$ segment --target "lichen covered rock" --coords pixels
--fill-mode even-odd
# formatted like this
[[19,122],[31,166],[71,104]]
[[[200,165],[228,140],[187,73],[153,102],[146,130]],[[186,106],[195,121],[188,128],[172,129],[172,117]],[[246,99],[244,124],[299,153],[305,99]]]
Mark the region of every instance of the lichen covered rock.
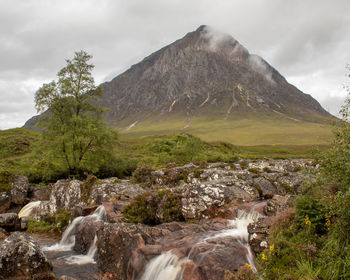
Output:
[[30,236],[24,233],[15,232],[0,244],[0,279],[50,279],[57,279],[51,272],[52,270],[52,266],[39,247]]

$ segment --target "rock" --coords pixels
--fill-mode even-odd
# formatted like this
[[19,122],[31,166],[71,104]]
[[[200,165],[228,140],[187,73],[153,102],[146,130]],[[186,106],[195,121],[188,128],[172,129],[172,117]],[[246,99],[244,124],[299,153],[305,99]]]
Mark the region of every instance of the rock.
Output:
[[30,186],[29,191],[29,195],[30,201],[47,201],[50,199],[50,195],[51,191],[49,187],[42,186],[38,185],[34,186]]
[[60,277],[59,280],[79,280],[75,278],[74,278],[70,276],[69,276],[64,275]]
[[82,194],[81,193],[81,188],[82,182],[78,180],[58,180],[54,185],[51,191],[50,202],[52,206],[52,211],[55,212],[59,209],[68,210],[72,209],[78,205],[85,205],[85,203],[81,201]]
[[208,231],[212,234],[221,232],[229,227],[228,220],[220,219],[214,219],[209,221],[205,220],[199,224],[170,223],[152,227],[139,224],[126,224],[122,223],[112,224],[105,224],[97,233],[98,239],[97,243],[98,251],[97,262],[100,270],[105,273],[110,273],[116,276],[117,279],[139,279],[145,270],[146,266],[152,259],[157,257],[166,252],[170,252],[179,259],[184,270],[183,279],[223,279],[225,270],[236,270],[247,262],[246,256],[248,252],[246,247],[234,236],[221,236],[214,237],[209,240],[203,241],[208,235]]
[[83,216],[87,216],[93,213],[98,207],[98,205],[89,206],[85,206],[77,205],[72,211],[71,217],[71,221],[75,219],[76,217]]
[[28,228],[28,224],[29,218],[27,217],[23,217],[21,218],[20,219],[20,229],[24,231],[25,230]]
[[51,272],[52,270],[52,266],[39,247],[30,236],[24,233],[15,232],[2,243],[0,245],[0,279],[10,279],[14,278],[19,279],[57,279]]
[[21,228],[20,219],[19,219],[17,214],[15,213],[3,213],[5,214],[0,214],[0,227],[8,231],[13,231],[18,230]]
[[4,231],[4,229],[0,227],[0,243],[7,238],[7,233],[5,229]]
[[286,195],[284,196],[278,195],[274,195],[272,198],[272,199],[267,200],[266,208],[265,209],[266,215],[271,216],[275,216],[288,208],[289,208],[295,198],[290,195]]
[[9,209],[11,204],[11,193],[9,192],[0,192],[0,213],[2,213]]
[[249,244],[254,253],[257,254],[261,253],[264,249],[268,248],[267,238],[270,232],[271,220],[268,218],[263,217],[265,218],[259,218],[257,222],[248,225],[249,240]]
[[74,251],[78,252],[82,254],[87,254],[88,251],[93,242],[97,231],[103,226],[103,222],[101,221],[97,221],[94,219],[88,219],[91,217],[87,217],[84,221],[84,223],[79,224],[77,227],[75,236],[75,240]]
[[[116,274],[117,278],[124,279],[129,279],[126,275],[132,275],[133,271],[130,271],[130,264],[132,264],[133,270],[139,271],[143,268],[139,263],[144,264],[146,261],[143,254],[135,250],[138,248],[142,248],[146,244],[153,244],[154,240],[169,233],[171,231],[156,227],[152,227],[140,224],[132,224],[117,223],[113,224],[105,224],[101,229],[97,231],[97,235],[98,239],[97,244],[98,249],[97,258],[97,263],[100,271]],[[136,261],[139,257],[143,260]]]
[[11,186],[11,191],[10,189],[11,197],[11,202],[15,204],[22,205],[25,201],[26,200],[29,188],[29,182],[27,177],[18,175],[14,177],[14,180]]
[[99,184],[93,185],[91,190],[90,197],[92,204],[101,204],[104,202],[108,202],[112,199],[117,200],[123,200],[128,201],[132,200],[136,196],[145,192],[146,191],[137,184],[133,184],[126,180],[120,180],[117,178],[110,178],[102,180]]
[[260,196],[266,198],[271,198],[273,195],[278,193],[278,191],[276,187],[269,181],[266,179],[262,177],[259,177],[254,179],[254,183],[255,187],[259,192]]

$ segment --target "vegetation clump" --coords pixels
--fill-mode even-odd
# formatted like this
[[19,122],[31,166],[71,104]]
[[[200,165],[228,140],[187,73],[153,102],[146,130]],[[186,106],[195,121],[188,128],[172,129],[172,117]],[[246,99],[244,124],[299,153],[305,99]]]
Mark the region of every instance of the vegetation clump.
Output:
[[29,219],[27,231],[30,232],[51,232],[49,231],[58,232],[63,232],[65,229],[69,224],[71,218],[71,214],[70,211],[64,210],[60,210],[53,216],[49,216],[41,217],[43,218],[39,221],[33,219]]
[[0,192],[9,191],[11,187],[11,184],[13,180],[13,174],[7,171],[4,171],[0,170]]
[[124,220],[130,223],[142,223],[152,225],[174,221],[184,221],[181,210],[181,197],[178,195],[173,193],[168,190],[159,190],[157,191],[147,192],[143,194],[139,195],[132,201],[126,207],[123,212]]
[[94,185],[98,183],[99,183],[99,179],[95,176],[91,174],[88,174],[88,175],[83,183],[80,187],[81,188],[82,200],[87,203],[89,204],[90,202],[90,197],[93,184]]
[[275,226],[269,238],[270,247],[259,256],[260,268],[260,275],[265,279],[338,279],[342,280],[350,279],[350,153],[350,99],[347,99],[346,103],[342,110],[343,122],[336,128],[334,140],[330,150],[319,155],[317,161],[320,166],[320,171],[317,175],[316,180],[304,185],[302,194],[297,197],[294,205],[295,211],[288,216],[283,217]]

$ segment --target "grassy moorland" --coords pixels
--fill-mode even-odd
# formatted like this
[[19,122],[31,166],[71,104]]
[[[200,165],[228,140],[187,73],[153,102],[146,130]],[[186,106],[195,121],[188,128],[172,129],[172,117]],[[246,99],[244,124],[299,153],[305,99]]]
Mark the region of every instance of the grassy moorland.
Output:
[[[210,142],[205,141],[198,137],[183,133],[176,134],[141,136],[137,137],[134,132],[126,133],[121,133],[120,137],[112,152],[113,158],[100,168],[96,175],[100,177],[116,176],[121,177],[129,176],[139,165],[151,165],[155,167],[164,166],[171,162],[182,164],[192,161],[205,161],[212,162],[219,161],[232,162],[239,157],[246,158],[312,158],[315,151],[324,150],[328,147],[326,134],[331,130],[321,126],[320,132],[313,143],[311,135],[307,135],[301,144],[296,145],[286,137],[285,144],[275,145],[261,145],[261,141],[250,141],[251,145],[236,145],[223,141],[224,135],[218,136]],[[47,162],[41,151],[40,140],[40,133],[35,132],[20,128],[0,131],[0,170],[16,174],[27,175],[32,182],[49,182],[67,176],[63,168],[58,164],[59,160]],[[272,141],[271,137],[264,142]],[[250,128],[252,135],[254,128]],[[322,137],[323,141],[317,141]]]
[[331,120],[325,120],[322,122],[310,122],[288,118],[280,116],[272,116],[256,117],[252,116],[248,118],[213,119],[207,118],[193,118],[190,123],[189,127],[186,128],[186,119],[177,118],[161,121],[147,120],[138,123],[127,131],[122,129],[119,129],[125,138],[138,138],[146,136],[167,134],[172,133],[181,133],[185,132],[198,137],[205,141],[212,142],[218,141],[240,146],[249,146],[272,145],[276,146],[321,145],[328,145],[332,134]]

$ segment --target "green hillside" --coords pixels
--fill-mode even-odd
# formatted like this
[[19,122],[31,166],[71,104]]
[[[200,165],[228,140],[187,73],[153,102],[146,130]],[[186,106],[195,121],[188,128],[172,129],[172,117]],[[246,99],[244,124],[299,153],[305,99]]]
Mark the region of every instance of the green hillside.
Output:
[[223,119],[195,118],[191,119],[190,126],[186,128],[186,120],[182,118],[173,118],[170,120],[157,121],[150,119],[138,123],[130,129],[120,129],[122,136],[128,138],[137,138],[145,136],[166,134],[173,133],[188,133],[201,138],[202,140],[211,142],[216,141],[220,141],[227,142],[234,145],[245,146],[268,145],[328,145],[332,135],[331,119],[323,122],[313,122],[299,121],[275,115],[276,116],[256,117],[255,116],[236,119],[232,118],[228,120]]

